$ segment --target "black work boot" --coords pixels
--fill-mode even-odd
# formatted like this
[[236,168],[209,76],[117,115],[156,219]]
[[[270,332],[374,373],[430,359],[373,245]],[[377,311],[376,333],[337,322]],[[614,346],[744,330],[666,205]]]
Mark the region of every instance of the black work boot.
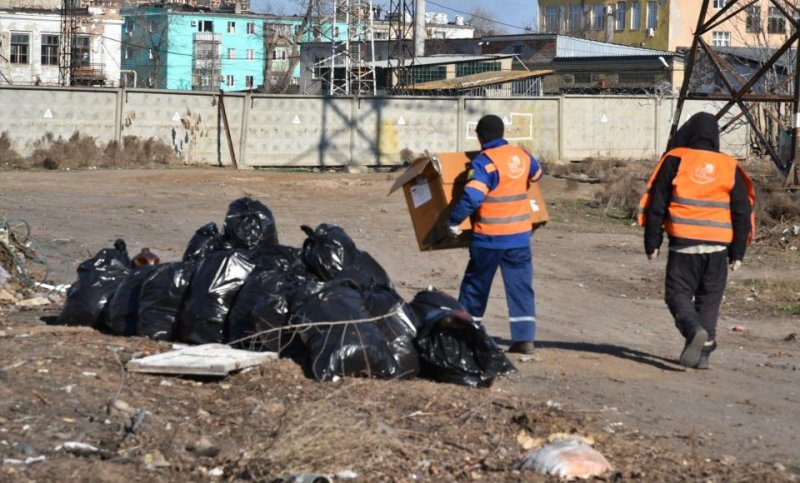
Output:
[[717,347],[716,340],[706,341],[701,351],[700,359],[696,368],[698,369],[705,370],[709,369],[709,359],[710,353],[714,351]]
[[533,342],[523,341],[514,341],[506,351],[510,353],[525,354],[527,355],[534,354],[535,348]]
[[686,343],[679,360],[680,364],[685,367],[696,368],[699,364],[704,346],[708,339],[708,334],[705,329],[698,325],[693,327],[686,327],[685,330]]

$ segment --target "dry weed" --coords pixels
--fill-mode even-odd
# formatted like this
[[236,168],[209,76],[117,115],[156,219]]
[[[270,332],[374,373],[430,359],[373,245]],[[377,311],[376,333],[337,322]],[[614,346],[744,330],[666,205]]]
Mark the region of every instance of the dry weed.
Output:
[[0,136],[0,167],[17,168],[25,167],[25,161],[16,151],[11,148],[11,142],[7,132],[4,131]]

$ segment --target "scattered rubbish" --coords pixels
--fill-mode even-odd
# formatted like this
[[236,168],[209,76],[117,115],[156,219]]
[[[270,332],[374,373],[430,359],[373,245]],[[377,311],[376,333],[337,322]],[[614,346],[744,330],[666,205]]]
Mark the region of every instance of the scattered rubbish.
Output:
[[791,333],[785,337],[784,340],[785,341],[789,342],[793,341],[797,341],[800,340],[800,336],[798,336],[798,333]]
[[543,440],[541,438],[537,438],[531,437],[527,431],[523,430],[517,434],[516,440],[518,444],[525,450],[531,450],[539,447],[543,444]]
[[61,294],[65,294],[69,288],[69,284],[60,284],[56,285],[39,282],[34,285],[35,288],[39,288]]
[[325,475],[313,474],[302,474],[298,475],[294,475],[286,477],[281,479],[275,480],[278,483],[332,483],[331,478]]
[[40,297],[35,297],[17,302],[16,305],[17,307],[28,308],[41,307],[39,306],[47,305],[51,303],[50,299],[46,297],[38,296]]
[[533,470],[539,473],[567,479],[580,478],[591,478],[613,470],[611,465],[604,456],[589,445],[581,437],[566,437],[544,446],[528,454],[521,460],[514,464],[514,468],[520,470]]
[[216,446],[209,440],[205,437],[201,437],[197,442],[188,444],[186,448],[189,452],[190,451],[198,456],[210,457],[214,457],[218,455],[221,450]]
[[536,355],[521,355],[523,356],[519,356],[517,360],[522,363],[536,362],[540,362],[544,359]]
[[344,470],[336,473],[336,478],[341,479],[353,479],[358,478],[359,474],[356,472],[352,470]]
[[144,458],[144,462],[146,466],[154,468],[166,468],[171,466],[171,463],[168,461],[166,459],[160,451],[155,450],[151,453],[145,454]]
[[277,354],[273,352],[254,352],[236,349],[223,344],[204,344],[131,360],[126,365],[127,371],[136,372],[160,374],[226,376],[230,372],[262,364],[268,360],[277,358]]
[[97,453],[101,450],[100,449],[90,444],[81,442],[70,441],[62,444],[61,446],[65,451],[81,456],[85,456]]
[[224,469],[221,467],[215,467],[208,472],[208,475],[214,477],[220,477],[224,475]]
[[82,375],[86,377],[97,377],[97,372],[85,371],[81,373],[83,374]]
[[28,465],[36,463],[43,462],[47,459],[45,455],[41,455],[36,457],[28,457],[23,460],[15,458],[4,458],[3,464],[10,465]]
[[152,253],[147,247],[141,249],[140,253],[131,259],[131,269],[137,270],[145,266],[159,265],[160,259],[156,254]]
[[728,328],[733,332],[738,333],[748,333],[749,329],[746,327],[742,325],[735,325]]
[[4,268],[0,265],[0,289],[2,289],[7,285],[11,278],[11,274]]

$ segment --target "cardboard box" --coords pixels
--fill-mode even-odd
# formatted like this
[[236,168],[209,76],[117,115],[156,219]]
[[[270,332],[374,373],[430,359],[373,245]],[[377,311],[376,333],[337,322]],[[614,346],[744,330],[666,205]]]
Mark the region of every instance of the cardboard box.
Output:
[[[394,183],[388,192],[390,194],[402,187],[419,246],[421,251],[439,249],[468,247],[472,232],[471,219],[466,219],[460,227],[465,231],[457,238],[450,237],[447,232],[447,219],[451,207],[460,197],[467,182],[467,176],[471,160],[480,153],[476,152],[455,152],[426,155],[415,159]],[[532,231],[545,224],[549,219],[547,208],[537,183],[531,183],[528,193],[531,206],[531,219]]]

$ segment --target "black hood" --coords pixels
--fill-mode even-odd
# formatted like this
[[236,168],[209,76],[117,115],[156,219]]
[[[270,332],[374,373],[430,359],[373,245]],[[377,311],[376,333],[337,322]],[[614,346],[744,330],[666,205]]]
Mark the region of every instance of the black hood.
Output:
[[708,113],[702,112],[694,115],[679,128],[672,140],[670,144],[670,149],[674,148],[683,147],[719,152],[719,127],[715,116]]

